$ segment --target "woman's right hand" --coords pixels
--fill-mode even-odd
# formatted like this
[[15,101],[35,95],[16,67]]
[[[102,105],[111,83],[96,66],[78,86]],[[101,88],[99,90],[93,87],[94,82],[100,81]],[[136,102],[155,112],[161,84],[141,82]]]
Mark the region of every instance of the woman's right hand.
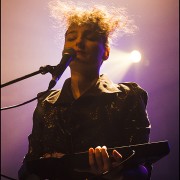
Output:
[[107,147],[105,146],[102,147],[98,146],[94,149],[95,148],[89,148],[89,164],[91,168],[92,173],[97,175],[100,174],[104,173],[108,171],[113,167],[117,165],[121,162],[122,156],[118,151],[114,150],[113,149],[112,155],[113,159],[113,163],[107,151]]

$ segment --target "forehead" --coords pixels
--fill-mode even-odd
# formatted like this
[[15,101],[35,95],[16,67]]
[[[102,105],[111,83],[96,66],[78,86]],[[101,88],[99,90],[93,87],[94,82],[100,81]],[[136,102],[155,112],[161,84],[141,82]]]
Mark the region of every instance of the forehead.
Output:
[[89,24],[79,25],[74,25],[76,24],[72,25],[67,29],[66,34],[70,32],[83,32],[88,31],[89,32],[98,33],[98,28],[94,25]]
[[90,23],[92,24],[86,24],[80,25],[74,24],[70,25],[65,34],[65,38],[68,35],[80,33],[88,35],[86,34],[89,34],[94,35],[105,44],[109,43],[108,42],[108,36],[103,32],[100,29],[98,25],[94,24]]

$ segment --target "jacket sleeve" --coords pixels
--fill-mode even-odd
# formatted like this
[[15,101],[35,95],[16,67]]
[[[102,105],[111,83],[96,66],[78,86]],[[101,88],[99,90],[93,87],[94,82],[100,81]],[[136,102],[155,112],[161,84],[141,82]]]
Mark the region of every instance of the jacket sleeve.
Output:
[[[150,129],[151,127],[147,112],[146,108],[147,106],[148,99],[148,95],[146,91],[139,86],[138,84],[134,83],[128,83],[126,84],[130,89],[130,104],[132,104],[131,108],[129,110],[129,117],[125,127],[125,137],[126,139],[129,143],[129,145],[134,144],[141,144],[146,143],[150,141],[149,134],[150,136]],[[146,163],[144,165],[145,167],[148,171],[148,179],[150,179],[151,175],[152,168],[152,164]]]
[[33,114],[33,125],[31,134],[28,136],[29,144],[28,148],[28,152],[25,157],[25,160],[31,160],[39,158],[42,154],[42,148],[43,130],[43,111],[44,113],[43,100],[49,95],[50,91],[48,94],[44,94],[44,92],[42,92],[37,95],[38,99],[38,102]]
[[129,139],[127,140],[129,143],[130,144],[140,144],[149,142],[149,140],[150,128],[151,128],[147,112],[146,108],[148,99],[148,95],[146,91],[139,86],[138,84],[134,83],[126,83],[126,85],[130,88],[129,101],[128,99],[129,104],[128,117],[126,122],[125,123],[125,137]]
[[37,106],[34,112],[33,117],[33,125],[31,134],[28,137],[29,144],[28,148],[28,152],[25,157],[26,160],[30,160],[37,159],[39,156],[40,158],[41,152],[42,141],[41,138],[43,129],[41,119],[41,117],[37,109],[39,108],[38,106],[40,105],[37,105]]

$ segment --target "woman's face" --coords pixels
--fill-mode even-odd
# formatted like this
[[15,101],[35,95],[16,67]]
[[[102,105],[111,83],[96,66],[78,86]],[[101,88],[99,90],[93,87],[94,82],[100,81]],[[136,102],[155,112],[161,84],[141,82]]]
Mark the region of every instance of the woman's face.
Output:
[[88,25],[79,26],[75,25],[72,25],[67,31],[65,36],[65,40],[64,49],[69,48],[73,48],[76,52],[76,58],[70,63],[70,67],[81,65],[85,67],[87,66],[92,67],[97,69],[98,68],[99,69],[103,61],[103,60],[108,59],[104,57],[105,51],[107,51],[107,49],[103,40],[102,36],[99,35],[95,28],[92,27]]

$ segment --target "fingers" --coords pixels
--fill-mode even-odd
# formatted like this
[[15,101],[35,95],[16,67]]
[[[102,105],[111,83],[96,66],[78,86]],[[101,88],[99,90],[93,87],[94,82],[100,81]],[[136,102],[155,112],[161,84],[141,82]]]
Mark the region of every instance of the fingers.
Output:
[[112,168],[110,167],[114,167],[118,166],[121,161],[122,157],[122,156],[118,151],[114,150],[113,149],[112,155],[115,161],[116,162],[111,162],[109,155],[107,151],[107,147],[105,146],[102,147],[98,146],[94,149],[93,148],[89,148],[89,164],[91,168],[92,173],[96,174],[100,174],[110,170]]
[[113,156],[116,162],[120,162],[121,158],[122,160],[122,155],[118,152],[119,151],[113,150]]
[[103,168],[106,172],[107,171],[110,169],[110,159],[107,151],[107,147],[105,146],[103,146],[101,150],[102,158],[104,166]]
[[99,170],[103,170],[103,165],[104,167],[103,162],[103,158],[101,152],[101,147],[99,146],[95,148],[95,159]]
[[112,155],[115,161],[116,162],[112,162],[112,167],[116,167],[120,165],[121,164],[122,156],[118,151],[114,150],[113,149]]
[[110,161],[109,156],[107,152],[107,149],[104,145],[102,148],[99,146],[95,148],[95,150],[92,148],[89,149],[89,163],[91,168],[93,172],[94,173],[98,174],[109,170],[110,168]]
[[89,148],[89,164],[93,172],[97,171],[96,170],[96,166],[95,157],[95,152],[93,148]]

